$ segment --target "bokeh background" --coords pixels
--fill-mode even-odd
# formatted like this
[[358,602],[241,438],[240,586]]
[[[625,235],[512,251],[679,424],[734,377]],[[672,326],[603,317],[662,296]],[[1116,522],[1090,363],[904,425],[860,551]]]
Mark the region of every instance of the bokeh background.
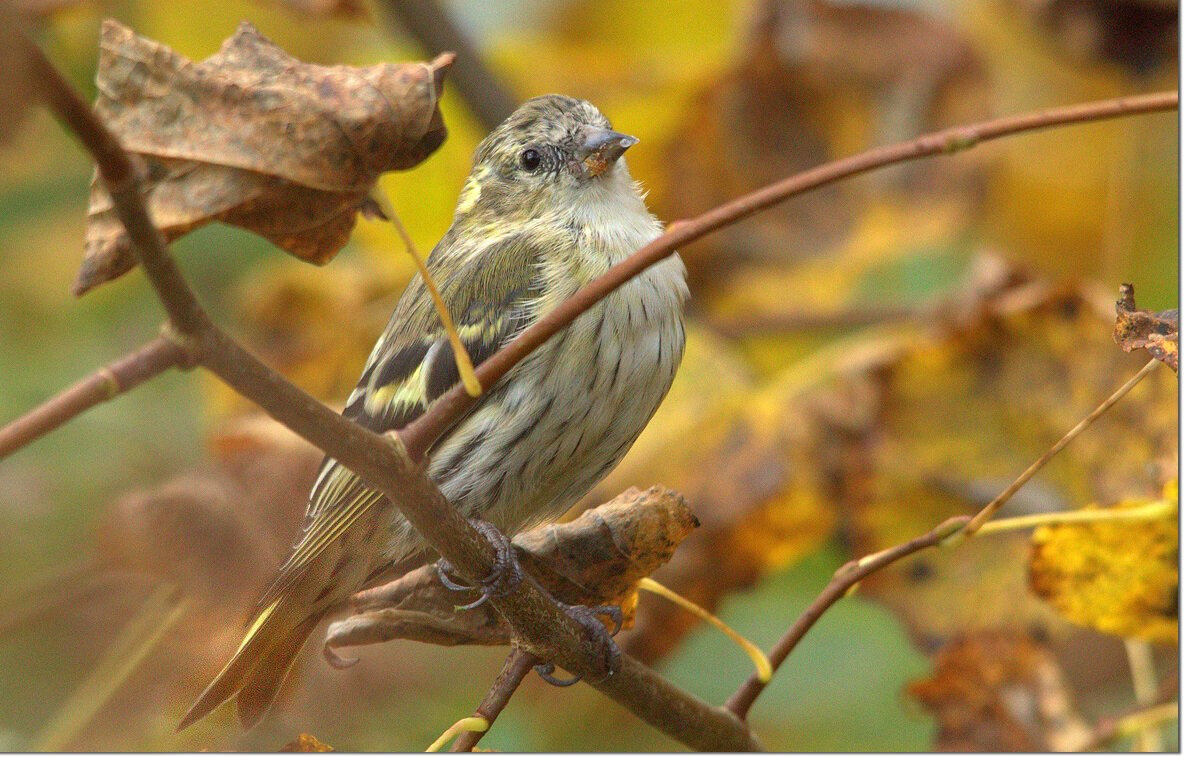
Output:
[[[1023,135],[951,157],[894,168],[795,199],[683,250],[693,280],[687,361],[671,397],[626,462],[588,500],[603,501],[630,485],[666,484],[683,492],[704,522],[662,577],[767,649],[845,560],[892,544],[984,503],[1143,362],[1110,342],[1111,305],[1121,281],[1134,283],[1140,308],[1178,308],[1178,121],[1174,112]],[[502,649],[445,649],[404,642],[363,649],[359,666],[331,671],[312,648],[265,723],[242,735],[228,707],[179,735],[173,725],[237,643],[246,614],[297,530],[318,455],[207,375],[172,372],[79,418],[0,464],[0,749],[276,750],[304,731],[341,750],[420,750],[477,704],[501,663]],[[513,101],[553,91],[587,98],[641,142],[628,159],[661,219],[687,217],[798,169],[948,125],[1039,108],[1179,86],[1175,1],[971,0],[964,2],[502,0],[438,3],[473,44],[497,86]],[[1159,676],[1175,678],[1175,605],[1149,630],[1138,618],[1114,634],[1065,618],[1029,589],[1027,532],[908,562],[839,604],[805,640],[752,712],[764,745],[785,750],[1051,749],[1072,729],[1135,706],[1125,635],[1146,639]],[[162,314],[138,271],[74,300],[69,293],[81,256],[91,164],[45,112],[34,108],[0,152],[0,417],[6,421],[156,333]],[[248,233],[214,224],[172,245],[185,273],[219,322],[301,386],[340,405],[413,268],[389,225],[361,219],[348,246],[324,269],[287,257]],[[99,24],[110,16],[196,60],[210,56],[244,18],[293,55],[310,62],[360,64],[431,57],[394,2],[359,0],[108,2],[25,0],[39,42],[91,98]],[[1005,515],[1154,498],[1176,475],[1176,377],[1161,369],[1024,490]],[[659,750],[679,747],[586,686],[556,691],[530,678],[482,745],[503,750]],[[491,101],[477,108],[447,83],[441,106],[450,137],[423,165],[381,180],[418,246],[428,250],[446,229]],[[723,637],[649,597],[622,643],[688,690],[721,703],[748,673],[748,660]]]

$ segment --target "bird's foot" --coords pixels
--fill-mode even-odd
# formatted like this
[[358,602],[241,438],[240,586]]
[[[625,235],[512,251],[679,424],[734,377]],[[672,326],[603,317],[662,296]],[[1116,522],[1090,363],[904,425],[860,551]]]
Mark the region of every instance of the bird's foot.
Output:
[[478,519],[470,519],[470,524],[490,542],[495,551],[495,562],[491,573],[476,586],[470,586],[459,583],[448,575],[454,572],[452,565],[445,559],[441,558],[435,564],[437,575],[444,586],[453,591],[480,590],[480,596],[473,602],[457,607],[458,610],[469,610],[480,606],[491,598],[501,597],[513,591],[523,580],[523,572],[514,553],[510,539],[491,523]]
[[[623,620],[621,608],[614,605],[589,606],[581,605],[569,605],[555,600],[561,609],[584,629],[584,647],[589,657],[600,660],[604,674],[597,682],[611,677],[620,666],[620,651],[613,638],[621,629]],[[535,666],[535,670],[543,680],[555,686],[564,687],[573,685],[583,678],[581,674],[565,679],[554,677],[556,666],[548,661]],[[600,616],[608,617],[613,623],[611,630],[601,623]]]

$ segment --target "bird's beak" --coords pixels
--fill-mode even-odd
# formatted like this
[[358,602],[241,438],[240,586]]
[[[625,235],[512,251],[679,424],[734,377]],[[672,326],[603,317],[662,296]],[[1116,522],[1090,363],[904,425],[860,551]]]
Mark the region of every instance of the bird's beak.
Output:
[[585,130],[583,143],[575,151],[579,169],[586,177],[597,177],[606,172],[621,156],[629,148],[640,141],[635,137],[606,129],[589,127]]

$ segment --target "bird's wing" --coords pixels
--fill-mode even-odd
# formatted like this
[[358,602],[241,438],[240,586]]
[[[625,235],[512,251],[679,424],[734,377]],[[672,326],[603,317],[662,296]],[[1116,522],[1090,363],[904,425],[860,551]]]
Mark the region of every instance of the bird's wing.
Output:
[[[429,268],[475,366],[481,363],[536,319],[541,290],[537,260],[544,247],[515,234],[466,250],[447,244],[447,236],[429,258]],[[405,291],[347,403],[343,415],[378,433],[400,428],[419,416],[460,378],[453,352],[421,278],[416,277]],[[384,497],[381,493],[366,486],[355,474],[331,458],[325,459],[311,494],[303,534],[259,605],[265,607],[290,587],[321,552]]]

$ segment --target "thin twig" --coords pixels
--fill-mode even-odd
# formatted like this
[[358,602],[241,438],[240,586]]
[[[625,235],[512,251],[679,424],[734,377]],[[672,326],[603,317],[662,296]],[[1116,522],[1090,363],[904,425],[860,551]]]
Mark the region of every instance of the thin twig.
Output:
[[1177,510],[1175,504],[1167,500],[1158,500],[1141,506],[1122,508],[1088,509],[1037,513],[990,521],[979,530],[979,535],[1014,531],[1045,526],[1056,526],[1087,523],[1110,522],[1137,522],[1158,519],[1171,515]]
[[23,415],[0,428],[0,460],[91,408],[131,389],[169,369],[187,364],[188,356],[178,343],[162,335],[138,349],[101,368]]
[[[802,613],[776,644],[768,655],[774,674],[804,636],[831,606],[849,593],[854,586],[871,574],[897,561],[920,551],[940,544],[952,534],[965,527],[969,520],[969,516],[959,516],[945,521],[927,533],[910,541],[880,552],[871,559],[849,562],[839,569],[829,583]],[[726,708],[742,719],[746,719],[751,706],[768,684],[754,672],[725,703]]]
[[757,645],[729,626],[721,619],[704,608],[649,577],[643,577],[638,583],[638,588],[649,591],[673,603],[713,626],[740,647],[753,663],[759,678],[766,682],[771,679],[773,672],[769,659]]
[[976,514],[956,539],[970,538],[1030,479],[1057,454],[1123,397],[1159,365],[1159,361],[1153,358],[1137,373],[1120,387],[1088,415],[1084,418],[1034,462],[1009,486]]
[[427,266],[425,259],[420,253],[398,214],[388,202],[388,207],[383,209],[403,242],[407,253],[413,260],[444,328],[452,348],[459,375],[466,390],[472,397],[481,396],[482,388],[475,375],[472,361],[456,328],[450,312]]
[[[1095,102],[1006,117],[931,133],[907,142],[877,148],[794,175],[744,195],[691,219],[673,223],[666,232],[585,286],[480,365],[476,372],[482,386],[491,387],[525,356],[625,282],[674,253],[676,248],[800,194],[870,170],[925,157],[951,154],[986,141],[1037,129],[1175,109],[1179,100],[1179,93],[1172,91]],[[439,436],[470,408],[475,401],[456,385],[400,434],[412,458],[419,459]]]
[[[507,657],[501,671],[495,680],[486,696],[476,710],[474,715],[485,719],[491,727],[523,680],[540,660],[532,654],[514,645]],[[470,731],[461,734],[454,743],[450,751],[457,752],[471,752],[489,729],[480,732]]]

